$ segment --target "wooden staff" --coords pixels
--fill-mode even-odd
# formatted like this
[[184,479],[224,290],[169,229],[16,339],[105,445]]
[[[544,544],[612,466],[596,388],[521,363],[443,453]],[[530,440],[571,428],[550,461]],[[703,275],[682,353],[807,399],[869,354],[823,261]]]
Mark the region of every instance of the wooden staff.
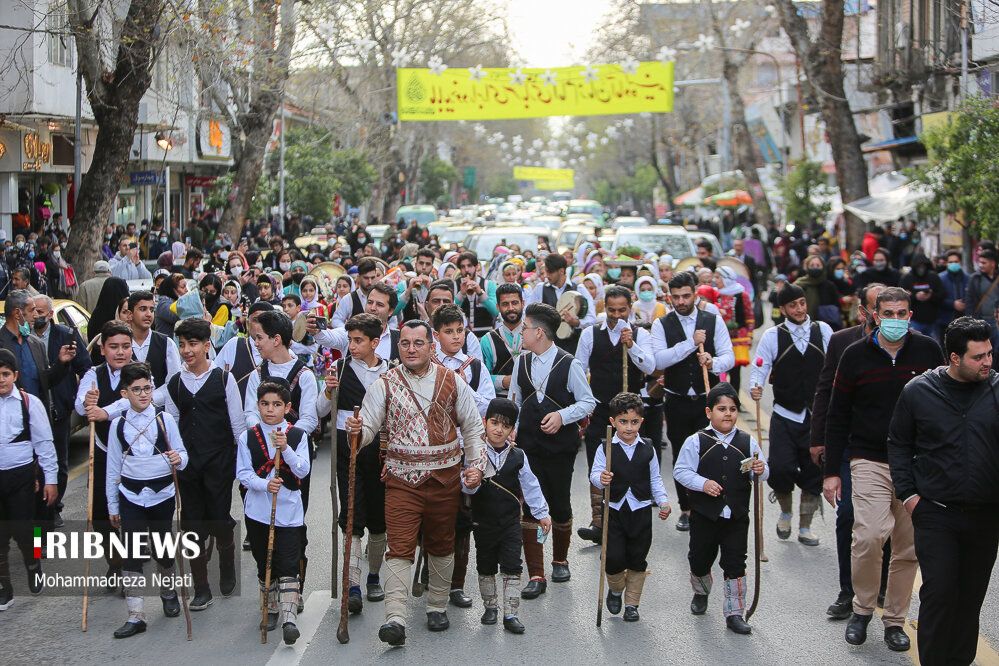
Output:
[[628,349],[626,345],[622,343],[622,392],[628,392]]
[[[184,561],[182,553],[178,553],[177,562],[181,580],[180,588],[181,592],[182,605],[185,615],[187,631],[187,640],[192,641],[192,626],[189,606],[187,596],[187,589],[184,580]],[[178,535],[181,534],[182,503],[179,488],[178,476],[176,467],[170,464],[175,491]],[[171,449],[167,440],[167,450]]]
[[[760,400],[755,400],[756,414],[756,430],[758,447],[759,445],[762,449],[762,433]],[[761,536],[761,540],[759,544],[759,559],[763,562],[769,562],[769,560],[765,553],[763,541]],[[757,358],[756,363],[757,367],[762,367],[763,362],[762,358]],[[761,506],[759,519],[762,525],[762,504]]]
[[[705,389],[706,394],[710,392],[710,388],[709,373],[707,366],[702,364],[701,366],[702,368],[703,378]],[[705,353],[704,343],[700,343],[698,347],[700,353]]]
[[[89,533],[92,529],[93,511],[95,450],[95,422],[91,419],[89,431],[89,460],[88,483],[87,522],[86,529]],[[89,598],[89,587],[87,583],[89,579],[90,563],[89,558],[85,558],[84,586],[83,595],[82,624],[82,631],[86,633],[87,629]],[[92,382],[92,386],[91,390],[96,390],[96,382]]]
[[[607,550],[609,515],[610,484],[604,488],[603,496],[603,514],[600,571],[598,606],[596,625],[599,629],[601,625],[604,600],[604,591]],[[605,450],[606,466],[606,472],[611,473],[611,446],[613,434],[613,428],[608,425],[606,432]]]
[[[757,607],[760,591],[760,580],[761,560],[763,549],[762,521],[763,499],[761,488],[762,481],[759,475],[754,474],[753,486],[754,502],[754,521],[755,555],[754,597],[746,616],[747,622],[754,613]],[[754,452],[753,456],[754,462],[759,459],[758,453]]]
[[[337,418],[338,387],[330,390],[329,396],[331,403],[331,430],[330,441],[331,447],[330,480],[331,506],[333,519],[331,525],[332,554],[331,561],[331,598],[336,598],[337,594],[336,578],[338,559],[338,526],[336,518],[338,514],[338,500],[336,487],[337,479],[337,432],[336,428]],[[337,377],[335,361],[328,371],[329,375]]]
[[[354,511],[355,490],[356,484],[355,477],[357,453],[361,442],[361,432],[347,434],[350,450],[347,507],[345,535],[344,558],[342,570],[341,614],[336,636],[339,643],[344,644],[349,643],[348,618],[348,605],[349,579]],[[360,407],[354,406],[354,419],[359,418]]]
[[[269,527],[264,587],[262,595],[262,603],[261,642],[267,644],[268,604],[270,587],[275,528],[276,509],[279,492],[275,492],[273,496]],[[281,450],[275,447],[274,466],[274,478],[280,478]]]

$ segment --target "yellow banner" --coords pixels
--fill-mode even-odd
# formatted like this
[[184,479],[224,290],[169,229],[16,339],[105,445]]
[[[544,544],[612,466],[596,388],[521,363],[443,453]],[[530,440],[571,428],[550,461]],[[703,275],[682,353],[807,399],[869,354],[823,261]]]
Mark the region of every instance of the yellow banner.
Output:
[[624,63],[555,68],[507,68],[455,67],[444,70],[397,68],[397,108],[399,121],[515,119],[539,117],[672,112],[674,63],[629,61]]
[[570,180],[574,178],[574,169],[557,169],[540,167],[522,166],[515,166],[513,170],[513,178],[516,180]]
[[534,183],[534,187],[539,190],[570,190],[574,189],[574,178],[570,178],[566,179],[536,180]]

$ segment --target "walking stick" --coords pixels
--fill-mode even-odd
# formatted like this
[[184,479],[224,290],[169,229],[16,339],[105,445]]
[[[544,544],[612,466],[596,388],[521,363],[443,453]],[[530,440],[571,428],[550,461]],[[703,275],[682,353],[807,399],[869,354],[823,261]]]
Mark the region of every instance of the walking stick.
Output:
[[[89,533],[92,529],[94,485],[95,445],[95,422],[91,419],[89,431],[89,460],[88,483],[87,522],[86,529]],[[87,581],[89,580],[90,560],[85,559],[82,619],[82,631],[86,632],[87,628],[89,597],[89,587]],[[92,390],[96,390],[96,382],[92,382]]]
[[[350,564],[352,545],[352,534],[354,518],[355,478],[357,451],[360,445],[361,433],[348,434],[348,441],[350,449],[347,508],[345,536],[344,557],[342,568],[342,588],[340,620],[336,635],[338,642],[344,644],[349,643],[348,618],[348,601]],[[359,418],[360,407],[354,406],[354,419]]]
[[[330,443],[331,447],[330,480],[331,504],[333,520],[331,526],[332,555],[331,560],[331,598],[336,598],[337,594],[336,578],[338,559],[338,525],[335,518],[338,514],[338,500],[336,487],[337,479],[337,456],[336,427],[338,395],[339,387],[330,390],[331,412],[331,426]],[[329,373],[333,378],[337,376],[335,361],[329,369]]]
[[[599,590],[598,605],[596,624],[597,628],[601,627],[602,617],[605,578],[606,576],[605,570],[606,564],[609,515],[610,487],[609,485],[604,488],[604,497],[601,550]],[[612,427],[608,426],[606,432],[605,450],[606,466],[606,471],[611,473],[611,443],[613,434]]]
[[[707,366],[702,364],[701,366],[702,368],[703,378],[705,389],[706,394],[710,392],[710,388],[709,373]],[[700,353],[705,353],[704,343],[698,345]]]
[[[272,504],[269,527],[265,574],[265,583],[262,595],[262,601],[261,644],[267,644],[267,615],[271,576],[275,528],[276,507],[279,493],[275,492],[272,499]],[[276,448],[274,459],[274,478],[278,478],[280,474],[281,456],[281,450]]]
[[[761,480],[759,476],[754,474],[753,488],[754,500],[754,526],[755,548],[755,564],[754,595],[752,603],[747,612],[746,619],[748,621],[754,613],[757,607],[760,591],[760,567],[763,548],[762,517],[763,501],[761,487]],[[759,458],[758,453],[753,454],[754,461]]]
[[[190,611],[188,603],[184,571],[183,554],[178,552],[177,562],[181,580],[181,593],[182,605],[185,615],[187,631],[187,640],[192,641],[192,627]],[[177,515],[177,526],[178,536],[181,532],[182,504],[176,467],[170,464],[175,491]],[[167,442],[168,451],[170,449],[169,442]]]
[[622,392],[628,392],[628,349],[626,345],[622,344]]
[[[762,449],[762,437],[761,410],[760,401],[756,399],[756,430],[758,447],[759,445]],[[762,539],[759,546],[760,552],[759,559],[763,562],[769,562],[769,560],[765,553]],[[757,358],[757,367],[762,367],[763,362],[762,358]],[[759,519],[762,526],[762,508],[761,510]]]

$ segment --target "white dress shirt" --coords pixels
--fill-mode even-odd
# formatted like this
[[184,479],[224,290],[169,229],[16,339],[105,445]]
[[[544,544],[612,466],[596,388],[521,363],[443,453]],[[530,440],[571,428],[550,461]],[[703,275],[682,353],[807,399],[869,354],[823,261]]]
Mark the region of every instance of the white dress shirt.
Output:
[[[307,364],[299,380],[300,394],[300,403],[297,407],[298,419],[293,425],[303,430],[307,433],[311,433],[318,426],[319,422],[317,414],[318,391],[318,383],[312,371]],[[259,368],[248,377],[244,406],[244,420],[246,429],[252,428],[260,422],[260,417],[257,402],[257,390],[261,380]],[[299,359],[293,356],[291,360],[282,364],[269,363],[269,371],[272,377],[280,377],[288,379],[289,384],[292,378],[288,376]]]
[[[266,478],[259,477],[254,470],[247,439],[250,431],[244,431],[240,436],[237,451],[236,473],[237,479],[248,489],[244,501],[244,516],[269,526],[271,513],[273,495],[267,491],[267,485],[278,470],[272,468],[268,473]],[[298,527],[304,525],[304,508],[300,490],[292,490],[282,485],[278,492],[278,500],[275,515],[275,527]],[[297,448],[286,447],[282,453],[282,465],[286,465],[297,478],[304,478],[310,471],[310,457],[308,447],[308,434],[306,433],[302,438]],[[269,458],[274,459],[275,449],[271,441],[271,432],[278,428],[286,432],[291,424],[284,422],[274,425],[260,424],[267,444]],[[259,446],[254,435],[249,445]]]
[[[87,370],[78,386],[74,407],[78,414],[86,416],[85,403],[87,392],[97,385],[96,366]],[[130,405],[127,398],[122,397],[109,405],[100,408],[108,414],[109,422],[122,415],[128,410]],[[109,368],[110,384],[113,390],[118,391],[120,380],[120,370],[114,371]],[[94,436],[96,445],[102,450],[107,451],[107,442],[103,442],[99,434]]]
[[[480,371],[477,386],[471,386],[472,374],[471,364],[464,368],[462,375],[465,382],[472,388],[476,405],[480,416],[484,418],[490,401],[496,397],[491,377],[485,365],[480,361]],[[436,355],[437,360],[445,367],[456,372],[470,357],[459,350],[455,355],[449,356],[438,347]]]
[[[640,500],[634,496],[630,486],[623,497],[616,502],[611,502],[609,506],[615,510],[620,510],[626,500],[632,512],[651,505],[654,501],[656,506],[661,507],[668,502],[668,496],[662,480],[657,456],[653,455],[649,463],[650,484],[653,500]],[[595,450],[594,460],[590,475],[590,483],[599,489],[605,488],[600,482],[600,475],[606,468],[606,460],[605,447],[601,446]],[[639,441],[637,437],[631,444],[626,443],[615,433],[612,442],[620,446],[629,460],[633,459]]]
[[[578,422],[594,411],[596,403],[582,366],[577,359],[569,357],[571,361],[569,369],[567,388],[574,397],[575,402],[558,411],[564,425]],[[531,354],[531,377],[535,390],[535,398],[540,404],[543,400],[558,348],[552,344],[543,354]],[[510,399],[521,407],[524,397],[520,393],[518,382],[520,362],[515,365],[511,378],[510,389]]]
[[[229,370],[234,368],[237,350],[237,346],[245,344],[246,338],[240,337],[234,337],[228,341],[218,353],[214,360],[214,364],[224,370]],[[262,358],[259,353],[253,340],[249,338],[249,345],[250,351],[254,364],[259,366],[262,361]],[[236,377],[237,381],[242,378]]]
[[[356,292],[359,298],[362,308],[366,307],[367,299],[367,295],[360,289],[356,289],[339,300],[335,311],[329,320],[329,325],[330,329],[343,327],[349,317],[355,313],[352,312],[353,306],[353,300],[352,293]],[[321,342],[319,344],[326,344]]]
[[[349,358],[349,365],[366,391],[381,375],[389,369],[388,362],[376,357],[376,364],[370,367],[361,359]],[[331,413],[333,407],[331,397],[327,396],[324,384],[319,391],[317,411],[320,419]],[[345,421],[348,417],[353,415],[353,410],[340,410],[336,414],[336,429],[346,431]]]
[[[660,319],[653,322],[651,330],[652,349],[655,357],[656,369],[662,369],[676,365],[698,350],[698,346],[692,340],[698,313],[696,307],[691,314],[686,316],[676,313],[685,334],[686,339],[670,347],[667,343],[663,326]],[[718,376],[734,367],[735,361],[730,335],[720,316],[716,317],[714,329],[714,344],[715,354],[710,372]],[[700,392],[691,387],[687,395],[696,395]]]
[[[321,346],[337,350],[344,356],[349,355],[349,335],[344,326],[317,331],[314,337],[317,343]],[[391,333],[387,325],[380,334],[378,343],[374,353],[381,359],[390,359],[392,354],[392,348]]]
[[545,287],[549,286],[553,288],[557,299],[561,297],[567,290],[576,291],[580,293],[586,300],[587,304],[587,311],[585,316],[579,318],[579,324],[576,328],[582,329],[596,322],[596,308],[592,297],[586,288],[575,284],[567,278],[561,287],[557,287],[547,282],[536,285],[533,289],[526,291],[524,305],[525,307],[533,303],[539,303],[543,302],[543,292]]
[[[652,351],[651,336],[646,329],[638,327],[633,339],[634,343],[628,351],[628,356],[643,374],[652,374],[655,370],[655,357]],[[582,366],[585,373],[590,373],[590,359],[593,348],[593,338],[596,325],[584,329],[580,336],[575,356]],[[624,320],[617,320],[615,328],[608,331],[611,344],[616,346],[620,340],[622,332],[628,325]],[[598,326],[601,331],[608,330],[606,320]],[[620,364],[620,353],[614,356],[614,361]]]
[[[160,406],[165,405],[167,388],[166,384],[173,376],[179,372],[183,365],[176,343],[171,338],[167,338],[166,351],[166,367],[167,373],[163,385],[155,388],[153,395],[153,403]],[[146,362],[150,347],[150,342],[153,336],[150,330],[141,344],[133,337],[132,346],[132,352],[135,359],[142,362]]]
[[[106,493],[109,515],[119,515],[119,493],[133,504],[144,507],[154,506],[175,496],[175,488],[172,482],[157,492],[146,486],[137,494],[129,490],[120,481],[121,477],[138,480],[151,480],[171,475],[172,471],[166,454],[155,453],[155,445],[159,431],[156,408],[151,405],[139,413],[130,408],[120,417],[112,421],[109,433],[106,480]],[[162,421],[168,449],[174,449],[180,454],[181,462],[177,469],[184,469],[188,462],[188,455],[174,418],[167,414],[159,414]],[[119,424],[124,420],[123,434],[129,455],[125,455],[117,433]]]
[[[549,517],[548,506],[536,477],[531,470],[527,456],[525,454],[523,465],[518,474],[518,478],[522,495],[532,514],[538,521]],[[510,451],[514,445],[508,444],[502,449],[497,449],[487,443],[486,448],[487,457],[495,473],[498,473],[505,463]],[[469,495],[474,495],[482,487],[481,483],[473,489],[465,487],[465,478],[461,477],[462,492]],[[494,475],[490,472],[489,477]]]
[[[223,374],[227,410],[234,442],[238,441],[239,435],[246,430],[244,418],[243,404],[239,392],[237,380],[231,373]],[[196,394],[205,384],[215,366],[210,364],[207,370],[200,375],[196,375],[185,367],[180,372],[180,380],[187,389],[199,399]],[[167,390],[166,393],[165,411],[176,419],[180,419],[180,411]]]
[[[780,327],[785,327],[791,336],[795,347],[801,356],[797,356],[794,352],[787,352],[792,358],[785,358],[783,362],[800,362],[808,347],[811,333],[811,320],[806,316],[805,321],[799,325],[787,320],[778,326],[772,327],[766,330],[757,347],[757,358],[762,359],[762,365],[752,364],[751,386],[764,386],[778,357],[778,335]],[[803,423],[811,407],[810,403],[805,409],[799,412],[793,412],[781,405],[775,401],[773,407],[774,412],[785,418],[799,423]],[[831,327],[824,322],[818,322],[822,337],[822,354],[827,350],[832,331]]]
[[[25,424],[22,411],[22,392],[15,387],[7,395],[0,395],[0,470],[10,470],[33,462],[33,456],[37,454],[39,463],[44,473],[45,484],[57,484],[58,463],[51,429],[46,409],[40,399],[29,395],[27,403],[29,424]],[[30,427],[30,440],[12,442],[14,438],[21,434],[26,425]]]
[[[675,480],[688,489],[702,493],[704,485],[709,479],[697,473],[701,455],[699,433],[696,433],[687,438],[682,447],[673,470],[673,476]],[[721,433],[709,426],[709,433],[714,437],[727,449],[739,428],[734,428],[728,433]],[[754,452],[763,460],[766,468],[761,478],[764,482],[769,476],[769,467],[764,454],[755,439],[750,434],[750,458]],[[731,509],[726,504],[719,515],[727,519],[731,517]]]

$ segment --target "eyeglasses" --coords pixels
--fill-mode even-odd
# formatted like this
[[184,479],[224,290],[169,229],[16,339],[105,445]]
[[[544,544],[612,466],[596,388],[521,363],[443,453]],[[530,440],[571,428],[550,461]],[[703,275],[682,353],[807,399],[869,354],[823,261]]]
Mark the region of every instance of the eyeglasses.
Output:
[[153,393],[153,387],[150,385],[146,385],[148,386],[132,387],[128,388],[129,391],[136,395],[147,395]]
[[398,345],[400,349],[407,349],[411,348],[420,349],[424,348],[429,343],[424,339],[418,339],[414,341],[404,340],[399,342]]

